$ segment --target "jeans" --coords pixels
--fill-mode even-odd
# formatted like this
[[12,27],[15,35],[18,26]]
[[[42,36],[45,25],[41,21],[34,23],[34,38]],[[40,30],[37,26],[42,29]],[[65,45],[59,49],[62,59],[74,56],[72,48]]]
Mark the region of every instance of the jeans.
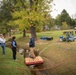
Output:
[[5,54],[5,43],[1,43],[2,50],[2,54]]

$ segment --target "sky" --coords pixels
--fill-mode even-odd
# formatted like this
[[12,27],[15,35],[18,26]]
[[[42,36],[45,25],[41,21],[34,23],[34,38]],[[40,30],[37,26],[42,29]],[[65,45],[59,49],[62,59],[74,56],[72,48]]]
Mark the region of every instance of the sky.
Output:
[[76,0],[53,0],[53,3],[56,4],[52,6],[52,10],[51,14],[54,19],[57,15],[61,13],[64,8],[71,17],[72,17],[73,14],[76,14]]

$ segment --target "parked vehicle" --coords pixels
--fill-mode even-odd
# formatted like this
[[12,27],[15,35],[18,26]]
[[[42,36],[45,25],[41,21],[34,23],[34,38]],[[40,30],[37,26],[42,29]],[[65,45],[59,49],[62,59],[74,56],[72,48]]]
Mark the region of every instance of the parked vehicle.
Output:
[[63,41],[68,41],[66,42],[73,41],[75,40],[74,36],[70,35],[68,36],[63,38]]

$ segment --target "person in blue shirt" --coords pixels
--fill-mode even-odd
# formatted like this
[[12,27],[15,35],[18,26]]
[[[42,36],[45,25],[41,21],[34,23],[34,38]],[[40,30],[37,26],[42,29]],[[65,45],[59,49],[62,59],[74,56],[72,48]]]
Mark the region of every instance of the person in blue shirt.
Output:
[[12,44],[11,42],[12,47],[13,57],[14,60],[16,60],[16,54],[17,44],[15,40],[16,38],[14,35],[12,38]]
[[36,57],[34,53],[35,47],[35,41],[33,37],[31,35],[30,38],[29,43],[30,53],[30,57],[35,58]]

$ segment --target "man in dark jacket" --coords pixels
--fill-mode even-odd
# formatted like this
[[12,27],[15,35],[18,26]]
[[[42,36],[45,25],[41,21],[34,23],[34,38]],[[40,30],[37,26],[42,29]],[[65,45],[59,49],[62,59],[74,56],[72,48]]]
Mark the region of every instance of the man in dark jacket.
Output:
[[29,45],[30,49],[30,55],[33,59],[34,58],[36,57],[34,53],[35,47],[35,41],[33,37],[31,35],[30,37]]
[[15,40],[16,37],[14,35],[12,38],[12,44],[11,42],[12,47],[13,57],[14,60],[16,60],[16,52],[17,44]]

